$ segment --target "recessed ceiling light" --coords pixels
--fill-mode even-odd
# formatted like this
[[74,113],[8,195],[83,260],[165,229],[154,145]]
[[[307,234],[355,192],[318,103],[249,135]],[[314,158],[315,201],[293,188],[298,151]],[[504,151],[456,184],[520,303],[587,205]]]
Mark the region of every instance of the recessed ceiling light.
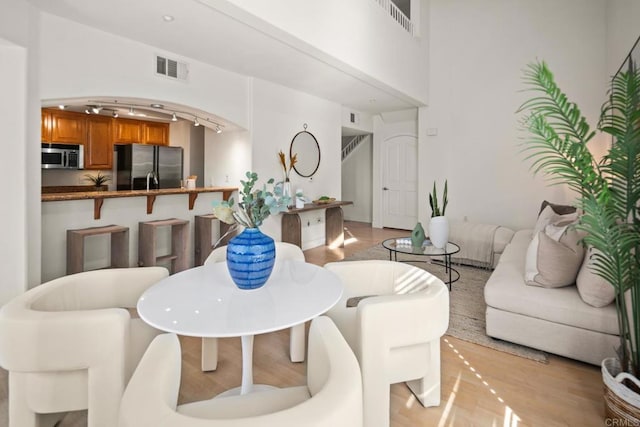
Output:
[[170,22],[174,21],[175,18],[171,15],[163,15],[162,19],[166,22]]

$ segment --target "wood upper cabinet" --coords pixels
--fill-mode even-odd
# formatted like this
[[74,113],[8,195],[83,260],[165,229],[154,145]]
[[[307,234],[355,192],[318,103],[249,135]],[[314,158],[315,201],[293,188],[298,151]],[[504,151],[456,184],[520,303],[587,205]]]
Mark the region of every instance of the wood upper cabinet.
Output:
[[41,112],[41,141],[47,143],[51,142],[51,114],[49,111],[42,109]]
[[147,144],[162,145],[169,145],[169,123],[143,122],[143,143]]
[[86,139],[86,116],[82,114],[60,111],[50,110],[50,121],[51,135],[50,142],[57,143],[84,144]]
[[112,119],[108,117],[96,116],[91,116],[87,118],[87,138],[85,146],[85,169],[111,169],[113,160],[113,132]]
[[113,122],[113,142],[117,144],[128,143],[143,143],[143,122],[138,120],[124,119],[115,119]]

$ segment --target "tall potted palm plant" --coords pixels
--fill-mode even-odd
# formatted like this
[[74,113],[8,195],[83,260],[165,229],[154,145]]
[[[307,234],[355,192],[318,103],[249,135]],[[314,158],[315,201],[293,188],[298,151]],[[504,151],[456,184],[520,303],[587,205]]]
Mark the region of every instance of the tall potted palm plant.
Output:
[[543,61],[528,65],[524,75],[525,85],[536,94],[517,110],[523,114],[523,124],[531,135],[523,145],[535,173],[542,172],[554,182],[566,184],[578,194],[576,206],[584,212],[577,228],[587,233],[584,242],[594,248],[593,269],[596,274],[609,282],[614,288],[620,339],[618,358],[603,360],[603,378],[605,382],[605,406],[609,417],[622,418],[628,421],[640,420],[640,398],[637,378],[640,371],[640,182],[640,71],[633,65],[614,76],[608,98],[602,108],[597,130],[612,136],[613,141],[608,152],[601,161],[597,161],[587,148],[587,144],[595,135],[575,103],[570,102],[554,81],[553,75]]

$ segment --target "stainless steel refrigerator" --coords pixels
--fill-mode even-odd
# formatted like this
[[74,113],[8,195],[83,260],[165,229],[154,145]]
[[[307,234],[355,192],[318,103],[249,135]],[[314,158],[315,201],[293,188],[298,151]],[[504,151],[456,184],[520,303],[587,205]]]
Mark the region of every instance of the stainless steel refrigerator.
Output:
[[116,179],[116,190],[136,190],[147,189],[147,182],[149,185],[149,189],[180,188],[183,177],[183,149],[179,147],[158,146],[143,144],[115,144],[114,149],[114,175]]

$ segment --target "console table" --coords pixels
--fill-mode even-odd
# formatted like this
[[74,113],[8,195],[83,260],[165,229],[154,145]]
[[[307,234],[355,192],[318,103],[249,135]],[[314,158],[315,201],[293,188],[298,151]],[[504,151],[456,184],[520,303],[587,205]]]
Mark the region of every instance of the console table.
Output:
[[282,225],[281,238],[282,242],[292,243],[302,248],[302,224],[299,213],[304,212],[325,209],[325,246],[344,247],[343,214],[342,206],[348,205],[352,205],[353,201],[334,201],[330,203],[320,204],[305,204],[303,208],[292,208],[287,211],[283,212],[281,224]]

